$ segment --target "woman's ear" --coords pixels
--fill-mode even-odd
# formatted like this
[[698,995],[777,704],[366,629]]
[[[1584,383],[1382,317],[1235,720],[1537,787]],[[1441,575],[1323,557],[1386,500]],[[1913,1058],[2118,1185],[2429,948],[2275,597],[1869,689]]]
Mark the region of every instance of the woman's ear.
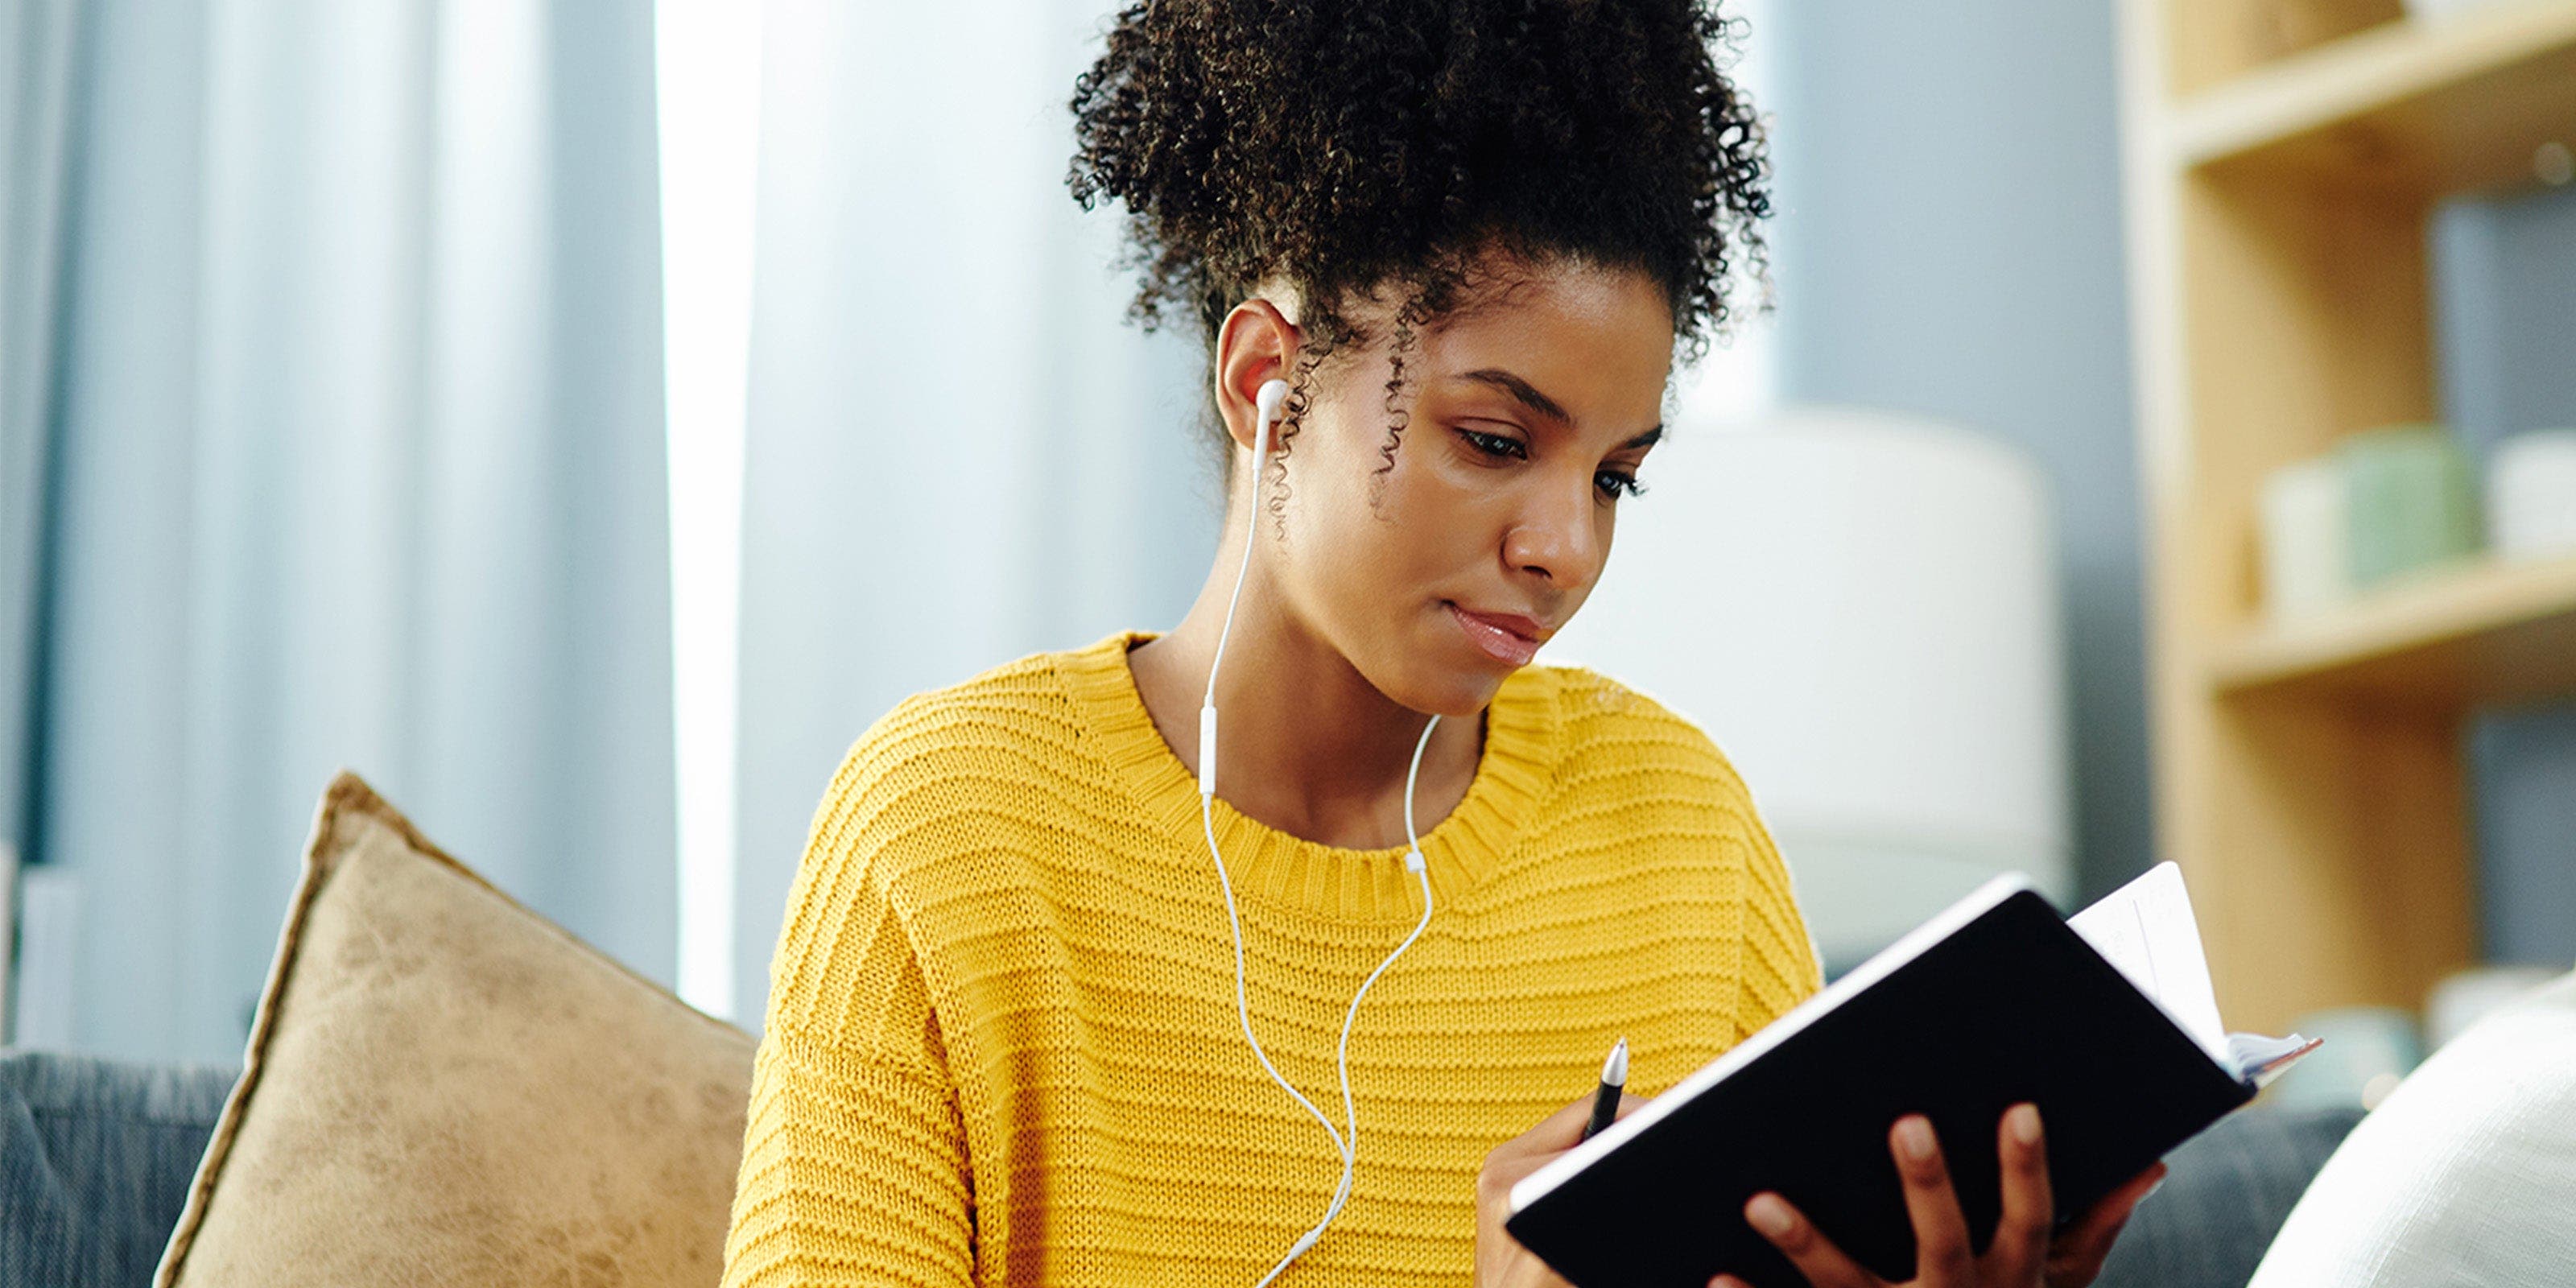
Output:
[[1272,379],[1290,380],[1301,337],[1297,328],[1271,300],[1256,295],[1235,307],[1224,320],[1218,336],[1214,375],[1216,404],[1230,437],[1246,452],[1254,447],[1258,422],[1257,399],[1260,386]]

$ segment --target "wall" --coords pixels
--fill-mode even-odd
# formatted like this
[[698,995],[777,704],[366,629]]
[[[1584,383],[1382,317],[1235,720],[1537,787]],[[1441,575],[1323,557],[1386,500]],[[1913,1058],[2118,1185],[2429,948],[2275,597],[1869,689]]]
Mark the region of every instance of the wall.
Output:
[[[2576,427],[2576,189],[2457,204],[2439,214],[2431,231],[2444,411],[2469,446],[2482,453],[2509,434],[2545,427]],[[2495,960],[2563,966],[2576,959],[2576,702],[2487,715],[2472,724],[2469,747],[2478,785],[2475,808],[2483,873],[2482,922],[2486,953]]]
[[2137,485],[2128,366],[2111,7],[2102,0],[1966,0],[1938,7],[1885,0],[1808,0],[1774,9],[1769,51],[1778,60],[1779,274],[1783,397],[1793,401],[1849,402],[1930,413],[1994,435],[2035,455],[2054,485],[2066,630],[2079,885],[2095,893],[2146,867],[2153,853],[2144,708]]

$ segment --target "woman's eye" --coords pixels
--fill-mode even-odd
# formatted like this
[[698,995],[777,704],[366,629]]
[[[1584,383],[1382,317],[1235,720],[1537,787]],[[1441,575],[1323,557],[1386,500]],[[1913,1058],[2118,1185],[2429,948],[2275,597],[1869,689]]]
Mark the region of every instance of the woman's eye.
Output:
[[1526,449],[1520,441],[1507,436],[1463,428],[1456,431],[1475,449],[1489,456],[1521,458],[1526,458]]
[[[1521,440],[1505,435],[1459,427],[1455,431],[1475,450],[1489,457],[1527,459],[1527,445]],[[1624,497],[1642,496],[1646,489],[1633,473],[1606,469],[1595,472],[1594,483],[1605,499],[1613,502]]]
[[1643,495],[1646,489],[1633,474],[1605,470],[1596,474],[1596,485],[1606,497],[1614,501],[1623,496],[1634,497]]

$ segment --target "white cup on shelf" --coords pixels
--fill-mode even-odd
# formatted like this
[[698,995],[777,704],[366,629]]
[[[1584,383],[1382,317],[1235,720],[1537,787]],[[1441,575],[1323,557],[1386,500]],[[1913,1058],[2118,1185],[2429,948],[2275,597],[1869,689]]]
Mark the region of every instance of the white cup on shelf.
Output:
[[2490,538],[2495,553],[2502,559],[2542,559],[2576,554],[2576,428],[2532,431],[2508,438],[2497,447],[2490,462],[2488,482]]
[[2264,608],[2273,621],[2289,620],[2346,601],[2353,593],[2349,554],[2349,496],[2343,471],[2332,457],[2322,457],[2280,467],[2265,477],[2259,502]]

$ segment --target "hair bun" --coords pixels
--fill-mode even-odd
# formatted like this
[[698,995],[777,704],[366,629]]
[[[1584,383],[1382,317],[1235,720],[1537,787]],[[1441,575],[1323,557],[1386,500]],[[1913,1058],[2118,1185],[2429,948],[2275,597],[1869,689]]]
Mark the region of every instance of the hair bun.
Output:
[[1067,183],[1086,210],[1110,198],[1125,204],[1129,264],[1142,272],[1131,314],[1150,329],[1180,311],[1212,337],[1227,311],[1273,274],[1294,284],[1327,342],[1357,336],[1338,304],[1390,280],[1411,284],[1405,315],[1420,321],[1450,308],[1474,253],[1492,239],[1524,253],[1565,254],[1643,270],[1666,288],[1680,342],[1695,357],[1711,324],[1726,321],[1730,268],[1765,271],[1758,220],[1770,212],[1762,129],[1750,103],[1718,67],[1715,54],[1740,39],[1738,25],[1689,0],[1143,0],[1122,10],[1071,97],[1077,143]]

